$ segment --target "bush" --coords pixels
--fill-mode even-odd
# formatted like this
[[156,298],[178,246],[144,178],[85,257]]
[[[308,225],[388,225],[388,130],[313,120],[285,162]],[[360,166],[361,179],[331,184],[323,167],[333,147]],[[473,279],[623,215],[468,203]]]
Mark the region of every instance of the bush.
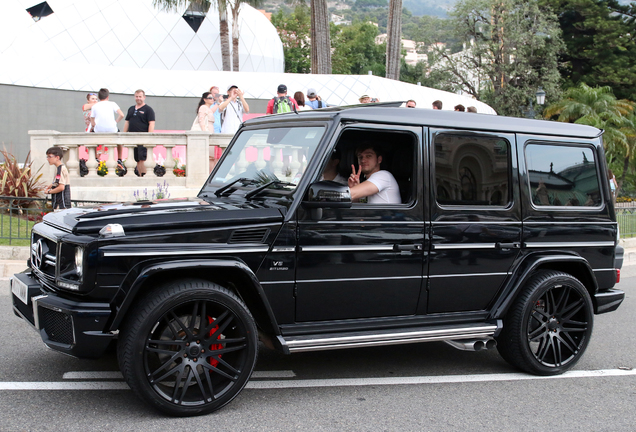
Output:
[[[39,171],[33,173],[32,166],[32,162],[28,162],[29,156],[28,154],[25,161],[21,168],[16,158],[5,150],[0,151],[4,158],[4,162],[0,164],[0,194],[3,196],[9,196],[34,198],[39,196],[45,189],[46,185],[40,182],[42,175]],[[28,206],[31,201],[13,201],[14,205],[23,206]]]

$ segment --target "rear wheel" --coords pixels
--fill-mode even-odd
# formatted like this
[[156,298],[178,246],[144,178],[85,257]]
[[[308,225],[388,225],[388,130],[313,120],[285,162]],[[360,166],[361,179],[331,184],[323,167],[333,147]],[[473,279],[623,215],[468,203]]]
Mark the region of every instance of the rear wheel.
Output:
[[258,350],[256,326],[248,309],[237,296],[228,290],[215,284],[204,281],[186,281],[167,285],[154,291],[129,312],[129,319],[123,328],[120,337],[118,351],[119,364],[126,381],[137,395],[154,407],[165,413],[181,416],[204,414],[217,410],[231,401],[245,386],[254,368]]
[[531,278],[525,286],[523,291],[504,319],[504,327],[497,341],[497,347],[503,358],[516,367],[530,373],[540,375],[556,375],[564,372],[573,366],[583,354],[591,336],[593,324],[593,310],[590,296],[585,287],[577,279],[566,273],[554,271],[541,271]]

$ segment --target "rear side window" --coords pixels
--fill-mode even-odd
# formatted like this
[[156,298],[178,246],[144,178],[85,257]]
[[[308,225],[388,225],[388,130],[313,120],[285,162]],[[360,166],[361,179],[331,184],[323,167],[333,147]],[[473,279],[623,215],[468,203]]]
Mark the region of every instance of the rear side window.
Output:
[[470,135],[442,133],[434,136],[436,193],[438,203],[442,205],[485,206],[507,206],[510,202],[510,143],[505,139],[493,136]]
[[601,198],[594,151],[591,147],[563,145],[530,144],[526,146],[525,153],[531,192],[532,201],[535,206],[569,206],[578,207],[582,206],[593,207],[600,206]]

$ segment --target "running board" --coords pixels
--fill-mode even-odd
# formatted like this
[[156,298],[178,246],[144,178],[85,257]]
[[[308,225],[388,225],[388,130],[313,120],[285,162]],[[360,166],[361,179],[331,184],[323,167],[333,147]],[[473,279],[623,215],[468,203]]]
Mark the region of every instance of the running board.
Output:
[[278,340],[286,353],[340,349],[357,347],[380,346],[435,341],[443,341],[450,340],[492,338],[500,329],[497,324],[485,324],[469,324],[449,326],[423,327],[398,330],[392,329],[376,331],[322,334],[303,336],[277,336]]

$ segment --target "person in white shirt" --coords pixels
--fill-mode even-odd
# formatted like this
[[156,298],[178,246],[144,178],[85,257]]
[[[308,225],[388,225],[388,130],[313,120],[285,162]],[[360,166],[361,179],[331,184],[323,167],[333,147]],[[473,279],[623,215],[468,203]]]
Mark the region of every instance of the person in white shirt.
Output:
[[230,85],[228,88],[228,98],[220,104],[218,109],[222,112],[222,122],[221,133],[234,134],[239,128],[243,121],[243,113],[249,113],[249,106],[245,99],[242,91],[235,85]]
[[[367,145],[358,148],[356,152],[360,169],[356,172],[355,166],[352,164],[352,173],[348,180],[352,200],[357,202],[362,198],[367,197],[367,203],[372,204],[397,204],[401,203],[401,198],[398,183],[390,172],[379,168],[382,161],[382,156],[375,147],[371,145]],[[361,182],[360,178],[361,174],[364,174],[366,181]]]
[[333,152],[327,165],[324,170],[320,180],[330,180],[339,183],[343,185],[348,185],[348,182],[346,178],[339,174],[338,169],[341,157],[340,151],[337,149],[333,151]]
[[[118,128],[117,123],[123,119],[124,115],[119,106],[114,102],[109,101],[109,90],[105,88],[99,89],[98,96],[99,102],[92,107],[90,116],[90,120],[95,132],[118,132]],[[115,114],[117,114],[117,118],[115,119]]]

